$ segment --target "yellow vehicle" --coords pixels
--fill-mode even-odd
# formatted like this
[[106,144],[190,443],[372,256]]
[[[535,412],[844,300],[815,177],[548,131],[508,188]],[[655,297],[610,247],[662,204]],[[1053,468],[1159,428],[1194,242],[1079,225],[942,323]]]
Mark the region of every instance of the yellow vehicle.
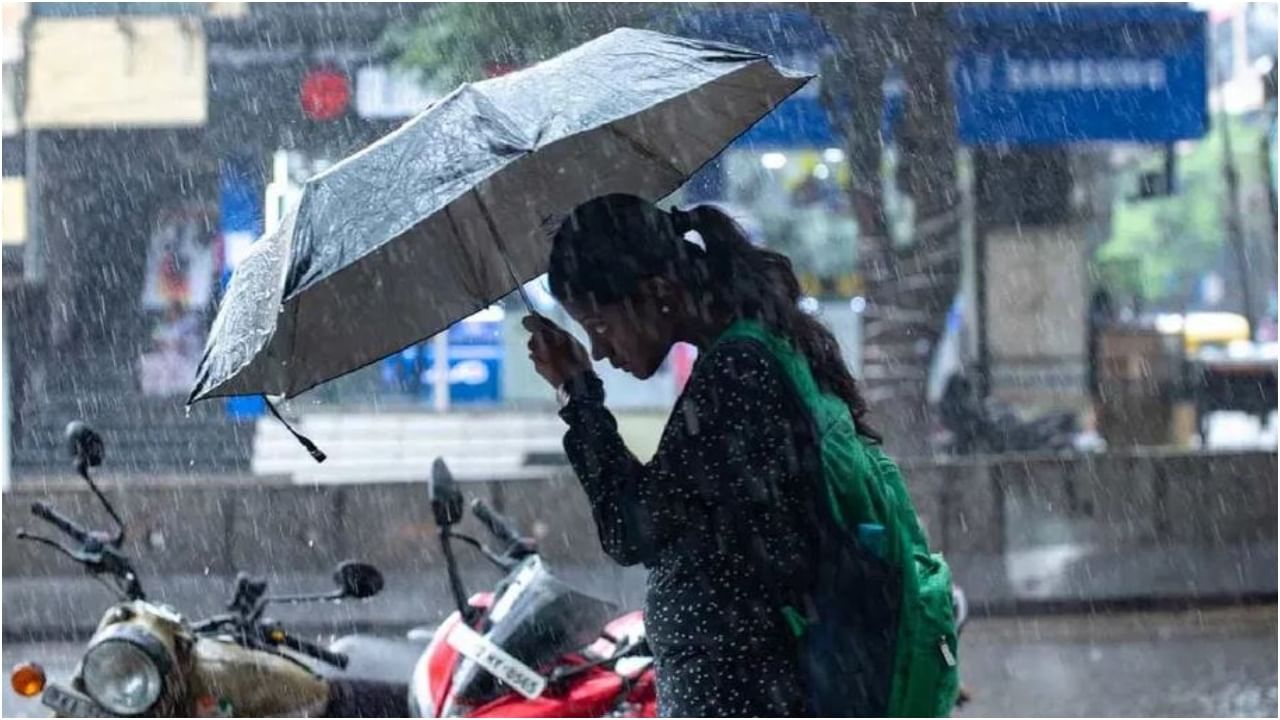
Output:
[[1226,312],[1194,312],[1184,315],[1162,315],[1157,320],[1157,327],[1163,334],[1183,334],[1186,355],[1193,356],[1206,347],[1224,347],[1234,342],[1251,340],[1247,320],[1239,314]]

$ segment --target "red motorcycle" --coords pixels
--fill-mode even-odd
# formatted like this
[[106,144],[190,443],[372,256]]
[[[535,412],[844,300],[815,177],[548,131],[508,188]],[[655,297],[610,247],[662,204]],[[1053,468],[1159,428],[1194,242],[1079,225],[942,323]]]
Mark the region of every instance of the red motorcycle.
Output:
[[[410,706],[419,717],[655,717],[656,691],[653,664],[640,611],[619,615],[615,604],[573,590],[555,576],[538,554],[534,541],[521,536],[509,521],[475,498],[469,508],[503,548],[498,553],[478,540],[452,530],[463,517],[463,497],[442,460],[434,462],[430,484],[431,500],[456,609],[439,627],[412,672]],[[493,592],[466,596],[453,552],[454,539],[472,546],[507,574]]]
[[[417,717],[656,717],[656,689],[652,655],[646,640],[642,612],[636,611],[618,616],[618,608],[613,604],[573,590],[553,574],[539,556],[533,540],[521,536],[510,522],[476,498],[469,504],[473,514],[504,548],[499,554],[473,537],[452,531],[463,515],[463,498],[443,461],[435,460],[430,483],[431,501],[457,610],[441,624],[411,673],[409,705]],[[471,545],[507,574],[493,592],[466,596],[453,552],[453,539]],[[969,605],[958,586],[952,591],[958,633],[967,621]],[[958,705],[968,699],[968,692],[962,690]]]

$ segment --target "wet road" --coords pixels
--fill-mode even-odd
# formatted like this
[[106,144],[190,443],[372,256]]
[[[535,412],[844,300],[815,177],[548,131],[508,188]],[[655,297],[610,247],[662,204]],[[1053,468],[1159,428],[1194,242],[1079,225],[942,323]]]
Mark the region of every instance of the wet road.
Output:
[[1130,613],[1107,616],[1069,616],[975,621],[966,629],[962,644],[962,678],[975,697],[958,716],[1277,716],[1277,618],[1275,606],[1176,613]]
[[[1174,613],[1131,613],[1111,615],[976,619],[965,629],[961,656],[965,683],[975,697],[957,716],[1277,716],[1277,615],[1275,606]],[[5,643],[2,653],[6,671],[21,659],[40,657],[53,678],[64,675],[73,665],[81,646],[67,643],[29,644]],[[4,717],[42,715],[35,702],[15,697],[5,681]]]

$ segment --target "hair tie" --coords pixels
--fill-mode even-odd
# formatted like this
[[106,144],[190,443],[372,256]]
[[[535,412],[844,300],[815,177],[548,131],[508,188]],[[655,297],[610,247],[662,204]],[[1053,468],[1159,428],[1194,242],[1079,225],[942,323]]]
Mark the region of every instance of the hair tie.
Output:
[[673,206],[668,213],[674,229],[678,235],[683,235],[692,231],[693,227],[690,213]]

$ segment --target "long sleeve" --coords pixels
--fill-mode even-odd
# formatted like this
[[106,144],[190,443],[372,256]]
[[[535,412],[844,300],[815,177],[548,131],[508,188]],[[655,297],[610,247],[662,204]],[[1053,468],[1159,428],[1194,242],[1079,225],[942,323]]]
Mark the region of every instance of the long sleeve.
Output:
[[653,485],[644,481],[648,469],[634,457],[618,433],[616,419],[604,405],[603,384],[597,375],[590,371],[572,379],[568,385],[570,400],[560,413],[569,427],[564,438],[565,451],[587,495],[604,551],[619,564],[630,565],[645,562],[654,550],[653,528],[650,522],[654,509],[650,507]]
[[604,551],[621,564],[652,563],[655,553],[674,541],[684,544],[692,537],[707,553],[743,555],[774,580],[789,584],[807,568],[807,489],[795,437],[799,418],[782,374],[762,348],[746,340],[719,345],[699,361],[685,392],[678,401],[652,461],[643,464],[625,447],[612,414],[604,407],[601,382],[592,373],[578,377],[570,386],[570,401],[560,413],[569,426],[563,445],[588,497]]
[[814,511],[821,472],[810,418],[774,360],[762,346],[745,339],[718,344],[700,359],[681,398],[677,401],[652,462],[640,463],[621,442],[613,416],[605,408],[601,380],[588,373],[570,382],[570,400],[560,414],[570,426],[565,436],[565,450],[588,496],[604,550],[621,564],[643,563],[649,569],[644,624],[657,663],[660,713],[677,717],[806,715],[804,682],[795,654],[795,638],[781,608],[795,604],[812,582],[817,543]]

